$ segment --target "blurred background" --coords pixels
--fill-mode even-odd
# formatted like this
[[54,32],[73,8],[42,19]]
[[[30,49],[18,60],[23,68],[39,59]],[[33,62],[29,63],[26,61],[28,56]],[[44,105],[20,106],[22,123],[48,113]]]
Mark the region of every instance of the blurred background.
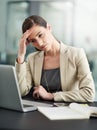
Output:
[[[39,15],[45,18],[52,27],[53,33],[56,37],[58,39],[66,44],[70,45],[84,48],[85,51],[90,65],[91,72],[92,72],[95,84],[96,92],[97,93],[97,4],[97,0],[0,0],[0,64],[9,64],[14,65],[16,57],[17,57],[18,43],[22,33],[21,27],[23,22],[25,18],[31,15]],[[27,55],[35,50],[30,44],[27,49]],[[97,101],[97,94],[96,94],[95,100]]]

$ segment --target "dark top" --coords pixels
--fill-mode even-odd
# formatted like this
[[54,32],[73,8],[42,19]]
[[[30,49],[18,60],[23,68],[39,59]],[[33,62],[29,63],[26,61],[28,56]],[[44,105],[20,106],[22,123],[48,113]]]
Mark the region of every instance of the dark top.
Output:
[[55,68],[57,69],[52,69],[42,70],[41,83],[42,86],[49,92],[54,92],[61,91],[61,87],[60,74],[60,68]]

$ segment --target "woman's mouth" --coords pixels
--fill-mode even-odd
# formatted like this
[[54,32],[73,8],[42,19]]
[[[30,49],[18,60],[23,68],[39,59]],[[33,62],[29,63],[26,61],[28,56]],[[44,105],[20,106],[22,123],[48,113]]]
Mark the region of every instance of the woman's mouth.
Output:
[[41,47],[43,50],[48,46],[46,45],[45,45]]

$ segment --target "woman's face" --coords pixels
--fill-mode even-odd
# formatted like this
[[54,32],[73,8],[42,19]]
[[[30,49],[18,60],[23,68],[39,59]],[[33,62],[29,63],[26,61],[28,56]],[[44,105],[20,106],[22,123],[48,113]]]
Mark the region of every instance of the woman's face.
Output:
[[51,49],[51,45],[53,42],[53,36],[52,35],[50,26],[47,26],[47,28],[41,27],[43,26],[35,25],[30,29],[32,30],[30,36],[28,37],[28,41],[31,42],[34,47],[40,50],[47,51],[49,51]]

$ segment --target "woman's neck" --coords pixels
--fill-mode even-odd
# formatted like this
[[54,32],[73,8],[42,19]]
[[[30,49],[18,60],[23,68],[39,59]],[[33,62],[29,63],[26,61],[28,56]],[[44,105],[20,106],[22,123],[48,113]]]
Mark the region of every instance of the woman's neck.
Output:
[[60,44],[56,39],[52,44],[52,48],[49,50],[51,51],[45,52],[45,56],[54,56],[60,53]]

